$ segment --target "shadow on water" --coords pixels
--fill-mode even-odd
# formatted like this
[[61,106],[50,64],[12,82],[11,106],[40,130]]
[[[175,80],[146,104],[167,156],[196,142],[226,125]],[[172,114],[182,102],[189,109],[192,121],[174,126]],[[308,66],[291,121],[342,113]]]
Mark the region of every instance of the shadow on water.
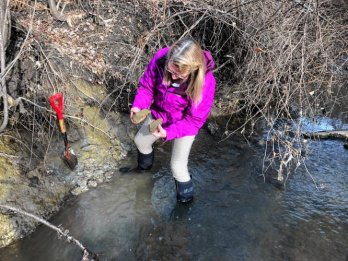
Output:
[[[146,174],[116,175],[112,182],[104,184],[68,202],[62,211],[57,214],[52,221],[56,225],[60,224],[95,253],[101,253],[100,260],[347,260],[348,232],[348,154],[339,141],[309,142],[307,167],[315,181],[302,168],[289,180],[286,190],[280,190],[257,177],[261,153],[256,148],[235,146],[232,140],[218,143],[202,131],[195,142],[190,157],[190,168],[195,186],[195,201],[187,205],[176,205],[174,183],[170,175],[169,166],[171,145],[167,144],[156,149],[156,159],[154,170]],[[21,260],[80,260],[81,254],[77,247],[57,239],[56,233],[44,227],[40,227],[37,231],[22,241],[0,250],[0,259],[8,261]],[[129,157],[126,161],[135,161]]]

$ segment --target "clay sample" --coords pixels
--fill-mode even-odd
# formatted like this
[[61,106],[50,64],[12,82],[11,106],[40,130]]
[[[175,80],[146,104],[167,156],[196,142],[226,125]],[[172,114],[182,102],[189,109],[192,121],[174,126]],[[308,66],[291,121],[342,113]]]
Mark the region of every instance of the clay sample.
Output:
[[161,124],[162,124],[163,120],[161,118],[156,120],[155,120],[150,123],[149,125],[149,129],[150,133],[152,133],[156,131],[157,127]]
[[141,110],[133,115],[132,119],[135,124],[138,124],[144,120],[148,114],[150,114],[151,111],[147,109],[142,109],[144,110]]

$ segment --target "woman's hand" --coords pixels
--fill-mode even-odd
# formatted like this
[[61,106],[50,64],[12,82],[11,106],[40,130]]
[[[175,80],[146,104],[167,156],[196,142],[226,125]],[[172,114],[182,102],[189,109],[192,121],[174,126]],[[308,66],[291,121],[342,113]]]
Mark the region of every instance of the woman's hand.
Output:
[[137,123],[133,121],[133,117],[136,113],[140,111],[140,109],[136,107],[132,107],[130,111],[130,119],[132,123],[136,124]]
[[130,118],[133,124],[138,124],[145,120],[146,118],[151,112],[149,109],[144,109],[140,110],[139,108],[135,107],[131,109]]
[[160,138],[166,138],[166,130],[161,127],[163,126],[159,125],[158,125],[156,129],[152,134],[157,137]]

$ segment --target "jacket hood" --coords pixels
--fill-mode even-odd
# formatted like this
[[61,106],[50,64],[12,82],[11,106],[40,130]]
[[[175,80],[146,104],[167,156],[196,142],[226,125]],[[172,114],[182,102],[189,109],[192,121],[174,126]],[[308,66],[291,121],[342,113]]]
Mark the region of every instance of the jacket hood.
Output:
[[203,53],[205,61],[207,72],[210,71],[212,71],[214,69],[215,63],[211,54],[210,51],[203,51]]

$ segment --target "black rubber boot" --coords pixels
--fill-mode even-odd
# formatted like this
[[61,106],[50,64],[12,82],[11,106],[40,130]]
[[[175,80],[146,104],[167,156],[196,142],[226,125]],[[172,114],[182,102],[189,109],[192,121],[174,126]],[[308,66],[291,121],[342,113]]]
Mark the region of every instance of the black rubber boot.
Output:
[[154,159],[154,151],[153,151],[149,154],[142,154],[138,149],[138,168],[141,170],[150,170],[152,167]]
[[122,173],[136,172],[140,172],[148,170],[150,170],[152,167],[154,159],[154,151],[153,151],[149,154],[145,154],[141,153],[138,149],[138,154],[137,158],[138,164],[136,167],[122,167],[118,170]]
[[176,185],[177,195],[177,200],[182,203],[187,203],[193,200],[193,197],[194,191],[192,179],[190,181],[184,182],[175,181]]

